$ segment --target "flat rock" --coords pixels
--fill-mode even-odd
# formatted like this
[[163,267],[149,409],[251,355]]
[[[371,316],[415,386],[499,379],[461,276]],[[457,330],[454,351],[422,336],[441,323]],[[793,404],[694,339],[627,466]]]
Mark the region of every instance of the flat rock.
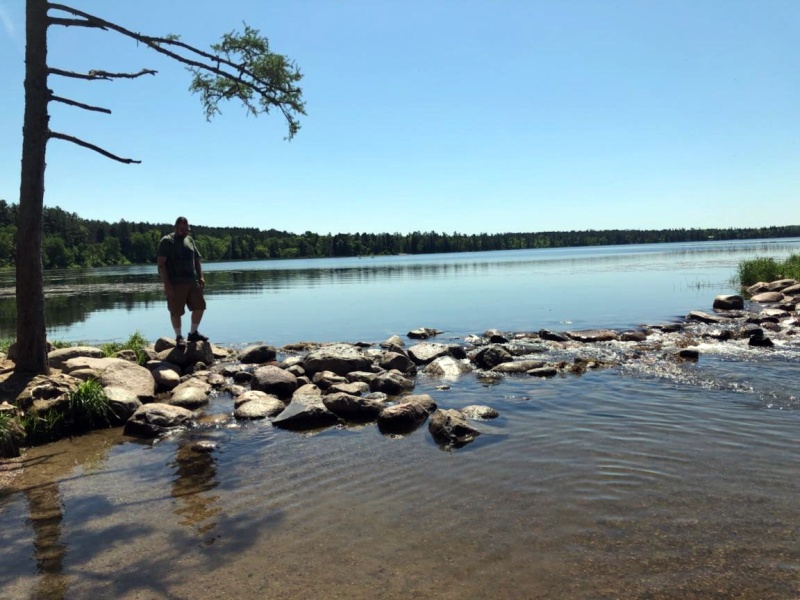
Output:
[[286,429],[298,431],[317,429],[338,423],[338,417],[325,406],[320,396],[313,395],[295,396],[286,408],[273,419],[273,425]]
[[716,315],[711,314],[701,311],[692,311],[687,314],[686,319],[689,320],[712,324],[718,324],[723,323],[728,321],[727,318]]
[[423,342],[414,345],[408,348],[408,356],[417,364],[427,364],[438,358],[449,354],[448,345],[436,343]]
[[497,365],[490,370],[501,373],[526,373],[531,370],[543,367],[546,364],[542,361],[530,359],[502,363]]
[[234,417],[238,419],[261,419],[278,415],[287,407],[279,398],[260,391],[250,390],[238,397],[235,402]]
[[568,331],[564,334],[571,339],[583,343],[592,343],[618,340],[618,335],[615,331],[608,329],[595,329],[593,330],[586,330]]
[[751,297],[751,301],[761,303],[771,303],[780,302],[784,300],[784,296],[781,292],[771,291],[760,293]]
[[64,348],[56,349],[48,353],[48,363],[51,368],[62,369],[65,362],[71,359],[80,357],[101,358],[105,357],[104,352],[98,348],[90,346],[76,346]]
[[348,344],[333,344],[315,349],[308,353],[303,361],[302,367],[311,378],[316,373],[320,371],[331,371],[339,375],[343,376],[353,371],[364,371],[369,370],[371,362],[358,347]]
[[253,378],[250,385],[252,389],[275,395],[280,398],[290,398],[298,386],[297,377],[283,369],[276,366],[267,365],[257,368],[253,373]]
[[342,392],[333,393],[325,395],[322,399],[323,403],[328,409],[339,417],[347,421],[370,421],[375,420],[381,411],[386,407],[384,403],[376,399],[357,396]]
[[415,386],[415,381],[406,377],[401,373],[397,371],[389,371],[378,375],[370,382],[369,387],[370,391],[375,392],[382,392],[391,395],[397,395],[407,391],[412,390]]
[[187,386],[174,390],[170,398],[166,403],[175,406],[179,406],[191,410],[196,409],[208,404],[209,400],[207,391],[200,387],[194,386]]
[[125,434],[140,437],[152,438],[160,435],[172,429],[183,427],[190,425],[193,415],[192,411],[176,406],[160,403],[149,403],[138,408],[127,422],[124,429]]

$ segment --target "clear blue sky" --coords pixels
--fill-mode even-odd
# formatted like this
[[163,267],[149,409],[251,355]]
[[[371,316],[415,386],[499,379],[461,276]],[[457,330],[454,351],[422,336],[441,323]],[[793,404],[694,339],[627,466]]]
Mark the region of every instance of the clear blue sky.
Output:
[[[139,0],[135,1],[64,0],[69,5],[146,34],[180,33],[185,42],[204,48],[245,21],[270,38],[272,49],[295,59],[305,76],[302,82],[308,113],[295,140],[284,142],[286,128],[280,114],[251,118],[232,103],[211,124],[205,121],[198,97],[188,94],[189,74],[183,67],[117,34],[51,27],[49,64],[71,70],[135,71],[143,67],[158,69],[159,75],[133,81],[82,82],[51,76],[49,85],[59,95],[113,110],[109,116],[51,103],[51,129],[76,136],[143,163],[125,166],[58,139],[49,143],[45,203],[93,219],[168,222],[183,213],[194,224],[270,228],[295,232],[478,232],[762,226],[800,224],[800,0],[414,0],[380,2],[373,0]],[[24,0],[0,0],[0,95],[0,198],[18,203],[24,68]]]

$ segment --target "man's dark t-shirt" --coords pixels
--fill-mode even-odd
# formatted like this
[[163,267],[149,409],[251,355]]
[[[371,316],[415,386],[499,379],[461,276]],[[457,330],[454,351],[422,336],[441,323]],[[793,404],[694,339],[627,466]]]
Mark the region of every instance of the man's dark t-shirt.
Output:
[[172,233],[161,238],[158,248],[158,256],[166,257],[166,271],[171,284],[190,282],[196,282],[195,257],[202,258],[191,236],[186,236],[182,238]]

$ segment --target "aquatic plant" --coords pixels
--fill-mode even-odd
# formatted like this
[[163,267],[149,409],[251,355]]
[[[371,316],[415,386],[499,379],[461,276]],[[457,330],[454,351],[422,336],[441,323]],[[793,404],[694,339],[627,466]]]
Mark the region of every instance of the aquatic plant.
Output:
[[18,427],[12,415],[6,412],[0,412],[0,457],[13,457],[19,455],[19,434]]
[[738,280],[741,286],[748,286],[760,281],[767,282],[785,278],[800,279],[800,254],[793,254],[783,261],[778,261],[773,258],[765,257],[758,257],[754,259],[741,261],[738,267]]

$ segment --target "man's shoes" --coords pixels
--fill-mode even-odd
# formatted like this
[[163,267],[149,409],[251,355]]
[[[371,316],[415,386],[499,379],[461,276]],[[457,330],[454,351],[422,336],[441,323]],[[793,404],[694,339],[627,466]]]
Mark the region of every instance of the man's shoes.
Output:
[[188,341],[193,342],[204,342],[208,341],[208,337],[203,335],[197,331],[188,333]]
[[[187,344],[186,340],[182,335],[178,335],[176,338],[176,347],[181,348],[185,348]],[[190,337],[191,339],[191,335],[190,333]]]

